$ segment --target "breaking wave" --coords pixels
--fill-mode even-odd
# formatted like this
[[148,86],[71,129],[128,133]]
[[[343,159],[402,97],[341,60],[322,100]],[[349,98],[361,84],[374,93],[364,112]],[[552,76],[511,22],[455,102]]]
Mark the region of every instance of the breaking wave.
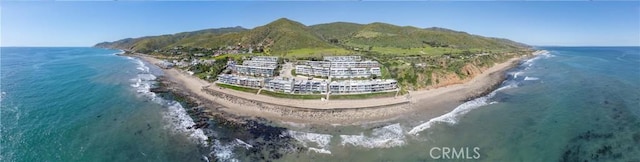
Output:
[[453,125],[457,123],[459,116],[465,114],[471,110],[483,106],[491,104],[496,103],[489,100],[491,98],[499,91],[506,89],[517,87],[517,84],[510,84],[499,88],[493,91],[489,94],[485,96],[474,99],[475,100],[468,101],[460,105],[450,112],[432,119],[411,129],[407,134],[415,135],[419,135],[419,133],[429,128],[436,123],[445,123]]
[[123,50],[118,50],[120,51],[112,54],[113,55],[120,55],[125,53],[125,51]]
[[369,148],[388,148],[400,146],[404,145],[406,142],[405,140],[406,138],[402,128],[399,123],[390,125],[379,128],[373,129],[371,135],[367,136],[362,133],[359,135],[340,135],[341,139],[341,145],[345,146],[348,145],[359,146]]
[[[302,132],[292,131],[290,129],[287,133],[292,137],[302,144],[303,146],[308,148],[311,151],[317,152],[318,153],[331,154],[331,152],[328,147],[331,140],[333,136],[328,134],[322,134],[312,133]],[[316,144],[313,146],[309,144],[314,143]]]
[[[213,145],[211,146],[211,150],[213,150],[209,155],[209,156],[214,155],[218,161],[228,161],[235,162],[240,161],[234,157],[234,153],[233,152],[236,148],[241,147],[245,149],[248,149],[254,147],[241,140],[237,139],[233,141],[226,144],[221,144],[223,143],[218,140],[217,139],[213,141]],[[204,158],[208,161],[209,161],[205,156]]]
[[155,80],[157,77],[150,72],[150,69],[142,60],[129,57],[126,58],[133,61],[137,64],[136,69],[139,71],[135,78],[131,79],[132,81],[131,87],[135,88],[137,94],[150,100],[156,103],[166,106],[167,110],[163,114],[163,118],[170,124],[165,126],[165,129],[170,129],[174,133],[181,133],[186,135],[194,142],[202,144],[206,146],[208,137],[204,133],[201,129],[186,129],[195,124],[192,119],[187,113],[180,103],[170,100],[166,100],[158,96],[154,93],[150,91],[156,81]]

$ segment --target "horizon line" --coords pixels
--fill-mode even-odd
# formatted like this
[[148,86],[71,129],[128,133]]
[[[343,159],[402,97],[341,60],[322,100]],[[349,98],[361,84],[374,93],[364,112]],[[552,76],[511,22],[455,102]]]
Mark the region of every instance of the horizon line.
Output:
[[[535,48],[536,47],[640,47],[640,45],[528,45]],[[33,46],[29,45],[21,46],[23,45],[20,45],[16,46],[0,46],[0,48],[99,48],[101,47],[87,46]]]

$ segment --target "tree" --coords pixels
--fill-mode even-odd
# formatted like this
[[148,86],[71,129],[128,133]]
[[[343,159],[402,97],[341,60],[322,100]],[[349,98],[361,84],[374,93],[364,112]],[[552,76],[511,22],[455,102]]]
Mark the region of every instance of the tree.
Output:
[[329,38],[329,42],[334,44],[338,44],[339,42],[339,40],[334,38],[330,39]]

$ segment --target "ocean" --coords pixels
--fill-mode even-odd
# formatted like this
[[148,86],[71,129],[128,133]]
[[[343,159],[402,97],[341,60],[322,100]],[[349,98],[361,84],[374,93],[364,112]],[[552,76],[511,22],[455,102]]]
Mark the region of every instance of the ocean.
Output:
[[153,78],[162,72],[134,58],[115,56],[121,51],[89,48],[20,48],[2,47],[1,52],[1,132],[2,138],[0,144],[1,148],[0,161],[199,161],[202,154],[198,146],[201,141],[202,132],[187,130],[182,125],[193,123],[180,105],[170,101],[165,101],[149,92]]
[[[448,113],[432,119],[428,112],[418,112],[396,120],[353,126],[300,124],[296,123],[276,123],[272,125],[286,128],[280,137],[289,137],[303,149],[270,159],[278,161],[586,161],[640,161],[640,47],[537,47],[549,52],[524,61],[517,67],[507,72],[507,78],[499,88],[485,96],[466,102]],[[134,58],[114,55],[121,51],[92,48],[24,48],[2,47],[1,52],[1,148],[0,161],[207,161],[207,154],[221,161],[257,161],[248,153],[262,142],[231,133],[217,133],[231,130],[217,125],[205,130],[185,128],[194,124],[180,103],[150,92],[149,88],[154,86],[154,79],[163,73],[156,67]],[[264,153],[284,148],[260,147]],[[220,140],[212,138],[224,138],[232,140]]]

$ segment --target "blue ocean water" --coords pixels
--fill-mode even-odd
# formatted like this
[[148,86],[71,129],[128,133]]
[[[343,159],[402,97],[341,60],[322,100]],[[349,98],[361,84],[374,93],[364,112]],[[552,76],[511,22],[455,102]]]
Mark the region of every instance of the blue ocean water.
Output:
[[[282,161],[457,161],[462,159],[436,159],[429,153],[432,148],[459,148],[478,147],[481,161],[640,161],[640,76],[640,47],[540,47],[550,52],[525,61],[520,66],[509,71],[507,80],[496,90],[488,95],[462,104],[451,112],[433,119],[419,112],[407,117],[372,126],[346,126],[310,127],[289,125],[289,134],[306,147],[309,151],[283,156]],[[156,96],[148,91],[154,77],[162,74],[159,70],[136,59],[113,55],[119,51],[92,48],[1,48],[0,64],[1,68],[0,87],[2,94],[0,112],[1,122],[0,161],[201,161],[201,157],[210,153],[221,159],[238,159],[242,161],[252,161],[241,153],[247,148],[239,142],[227,144],[215,144],[209,149],[201,150],[205,138],[201,131],[184,129],[193,123],[179,104]]]
[[1,125],[0,129],[2,138],[0,144],[1,148],[0,161],[198,161],[201,157],[198,132],[184,130],[181,125],[188,125],[190,121],[179,104],[158,98],[148,91],[156,75],[161,72],[135,59],[113,55],[120,51],[91,48],[24,48],[2,47],[1,52]]

